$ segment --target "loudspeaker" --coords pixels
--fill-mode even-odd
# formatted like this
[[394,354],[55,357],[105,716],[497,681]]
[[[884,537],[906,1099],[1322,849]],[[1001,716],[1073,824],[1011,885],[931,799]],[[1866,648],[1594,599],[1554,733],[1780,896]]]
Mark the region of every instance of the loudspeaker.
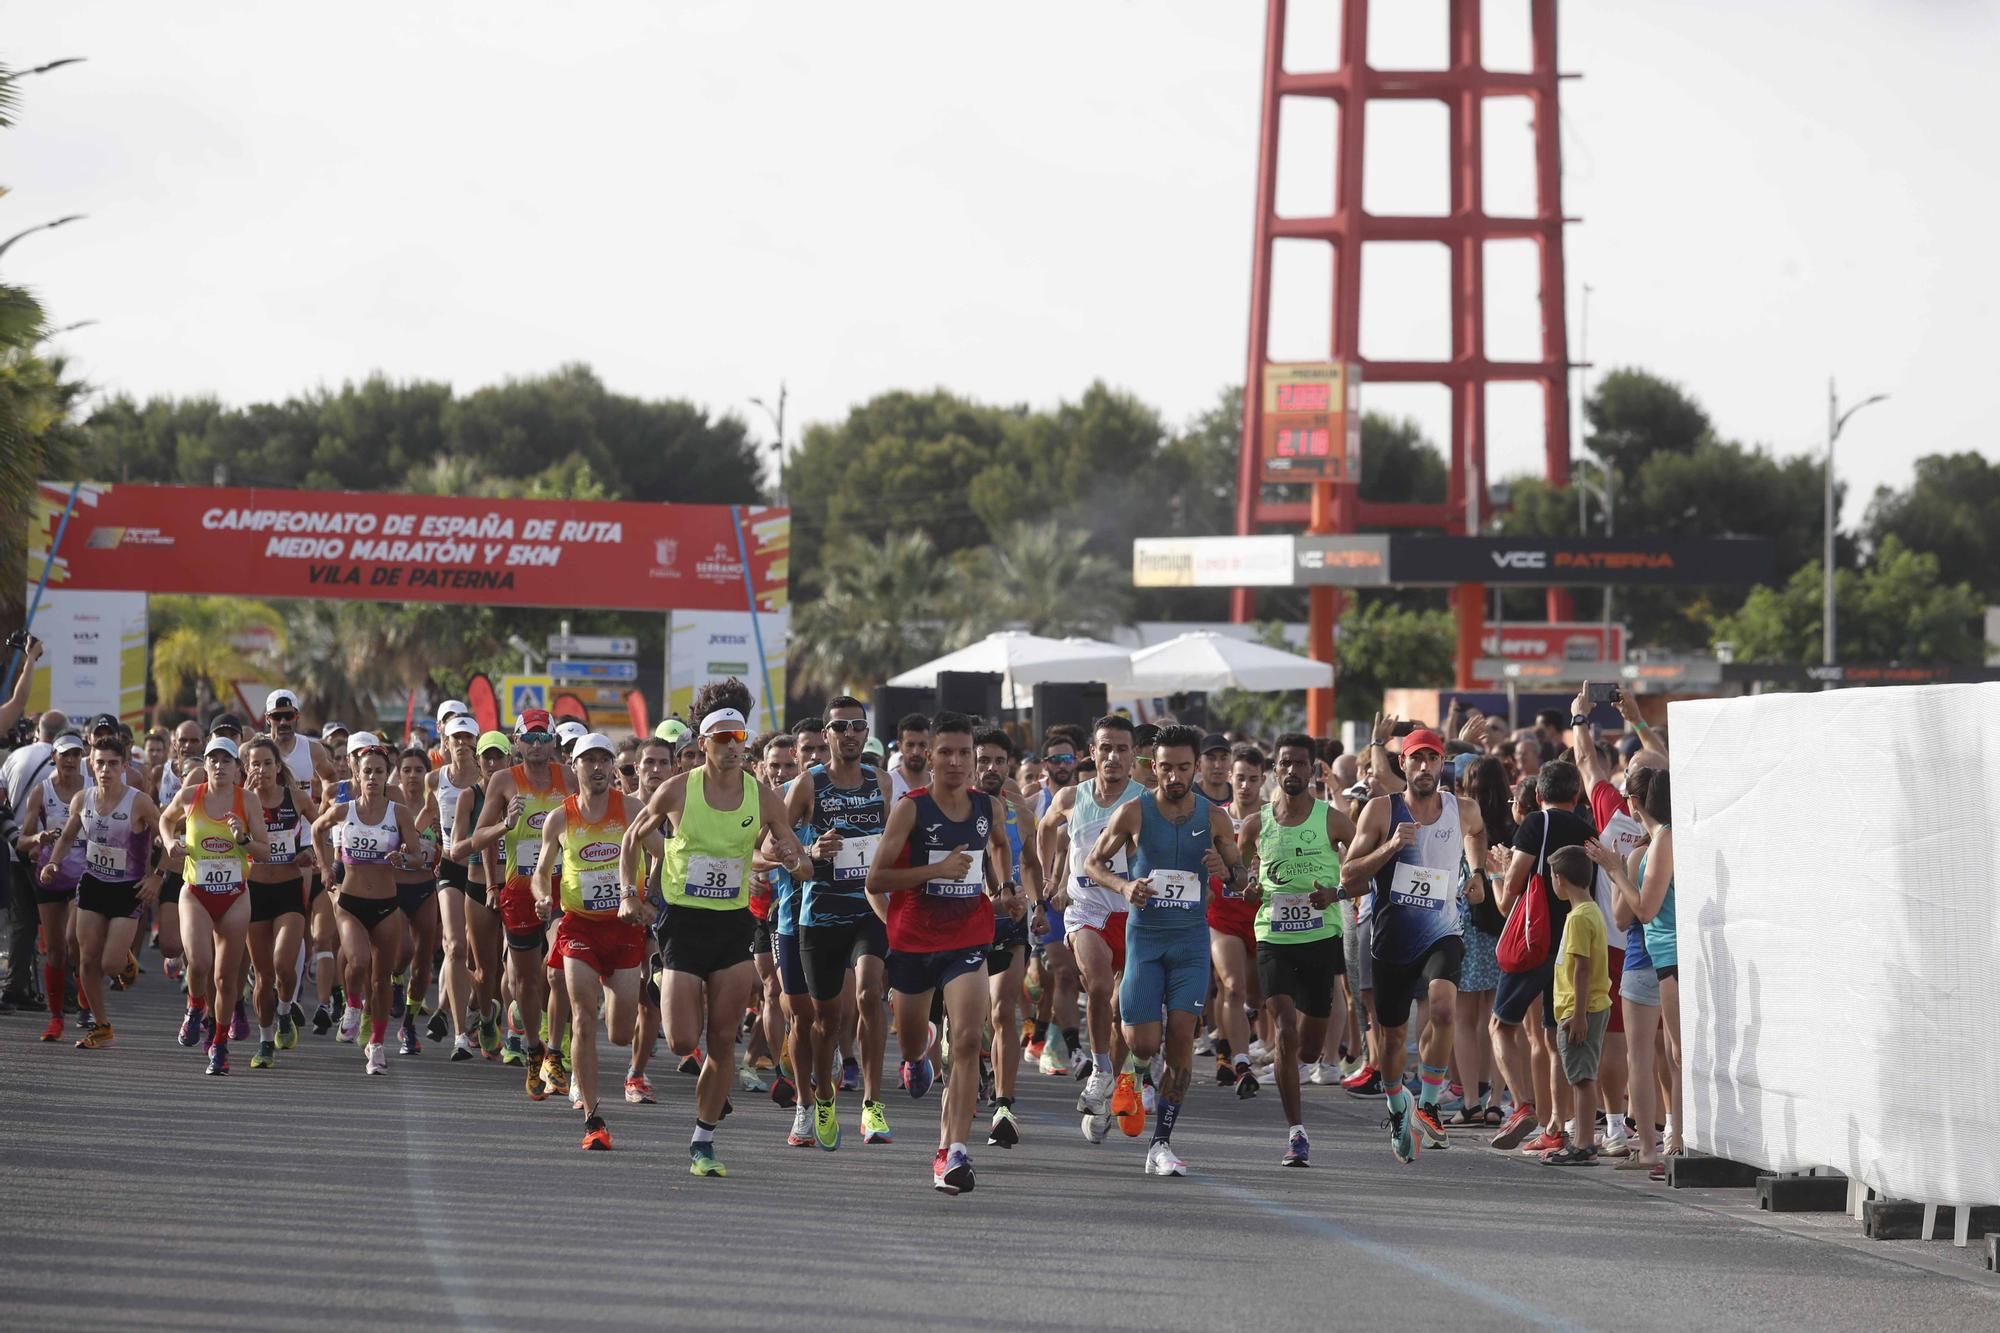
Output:
[[870,710],[873,722],[873,734],[887,746],[897,741],[897,724],[902,717],[912,713],[928,713],[933,705],[933,691],[917,687],[899,687],[884,685],[873,690]]
[[965,714],[982,723],[997,724],[1001,717],[1001,697],[1002,677],[999,673],[940,671],[937,675],[935,698],[936,712],[953,711]]
[[1206,692],[1190,692],[1170,696],[1167,702],[1169,710],[1177,721],[1205,732],[1211,728],[1208,696]]
[[1037,752],[1050,727],[1061,724],[1075,725],[1084,731],[1087,743],[1091,726],[1108,711],[1107,687],[1099,682],[1037,684],[1033,688],[1034,743]]

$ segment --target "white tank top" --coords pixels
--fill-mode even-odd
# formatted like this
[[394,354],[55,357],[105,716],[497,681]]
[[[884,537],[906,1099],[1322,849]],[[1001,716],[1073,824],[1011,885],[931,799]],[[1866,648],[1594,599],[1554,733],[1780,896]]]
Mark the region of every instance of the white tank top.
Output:
[[383,822],[371,825],[360,818],[358,800],[348,804],[345,817],[338,829],[339,858],[346,865],[386,865],[389,855],[400,846],[400,830],[395,813],[395,803],[392,798],[385,806]]
[[310,741],[302,734],[295,734],[291,752],[284,756],[284,761],[297,783],[310,793],[314,770]]
[[[1128,776],[1123,793],[1108,805],[1100,805],[1095,798],[1096,780],[1077,783],[1069,820],[1069,867],[1072,881],[1069,890],[1072,899],[1102,912],[1113,914],[1126,911],[1129,903],[1121,896],[1099,885],[1085,873],[1085,863],[1100,834],[1118,808],[1138,798],[1145,790],[1142,784]],[[1128,854],[1121,852],[1112,862],[1112,872],[1123,876],[1128,870]]]
[[451,784],[448,767],[437,770],[436,798],[438,803],[438,829],[441,847],[448,850],[454,838],[455,824],[461,794],[468,788]]

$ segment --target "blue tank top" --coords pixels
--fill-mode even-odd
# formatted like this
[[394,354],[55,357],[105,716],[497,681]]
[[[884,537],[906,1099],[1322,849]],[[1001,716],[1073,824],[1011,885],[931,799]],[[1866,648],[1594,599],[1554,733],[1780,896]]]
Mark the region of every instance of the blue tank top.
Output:
[[[1643,933],[1645,948],[1655,967],[1677,967],[1677,936],[1673,885],[1671,881],[1653,920],[1645,923]],[[1645,855],[1642,850],[1639,864],[1640,885],[1643,890]]]
[[[1008,881],[1017,887],[1021,882],[1022,835],[1018,816],[1014,806],[1000,797],[994,797],[994,802],[1003,806],[1005,813],[1004,825],[1009,842],[1011,857],[1011,871]],[[1007,919],[1003,910],[995,903],[995,919]]]
[[[863,767],[861,786],[854,788],[835,787],[825,765],[815,766],[809,773],[814,793],[813,815],[802,834],[807,845],[829,830],[849,839],[879,838],[886,821],[887,805],[880,780],[874,770]],[[803,887],[799,924],[809,926],[845,924],[874,916],[865,896],[866,867],[851,856],[840,861],[814,858],[812,879]]]
[[1147,906],[1132,911],[1128,919],[1128,934],[1133,931],[1207,934],[1206,902],[1209,876],[1203,859],[1212,846],[1209,801],[1196,790],[1192,814],[1182,822],[1172,822],[1161,813],[1156,795],[1148,790],[1137,798],[1141,828],[1131,860],[1131,879],[1153,878],[1154,897]]
[[1403,823],[1419,823],[1417,841],[1376,873],[1373,882],[1374,912],[1373,958],[1393,964],[1412,964],[1440,939],[1461,934],[1458,885],[1463,854],[1462,829],[1457,799],[1446,793],[1439,818],[1425,826],[1414,819],[1402,794],[1390,796],[1390,836]]

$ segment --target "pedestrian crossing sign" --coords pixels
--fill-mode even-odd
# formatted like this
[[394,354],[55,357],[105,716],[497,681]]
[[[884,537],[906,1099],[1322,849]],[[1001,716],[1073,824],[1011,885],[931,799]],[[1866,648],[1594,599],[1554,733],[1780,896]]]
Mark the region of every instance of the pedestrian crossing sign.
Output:
[[553,690],[553,680],[547,675],[511,675],[502,677],[499,695],[503,705],[503,723],[511,726],[523,711],[531,709],[548,709]]

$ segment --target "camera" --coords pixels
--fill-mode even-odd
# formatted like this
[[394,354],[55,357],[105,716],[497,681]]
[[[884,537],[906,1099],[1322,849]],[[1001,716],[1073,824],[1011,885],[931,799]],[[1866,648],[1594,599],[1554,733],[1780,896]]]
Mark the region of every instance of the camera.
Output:
[[20,630],[9,634],[6,638],[5,643],[6,649],[11,652],[25,651],[29,644],[31,637],[27,630]]
[[1622,690],[1617,684],[1592,682],[1586,687],[1586,701],[1593,704],[1607,703],[1615,705],[1622,701]]

